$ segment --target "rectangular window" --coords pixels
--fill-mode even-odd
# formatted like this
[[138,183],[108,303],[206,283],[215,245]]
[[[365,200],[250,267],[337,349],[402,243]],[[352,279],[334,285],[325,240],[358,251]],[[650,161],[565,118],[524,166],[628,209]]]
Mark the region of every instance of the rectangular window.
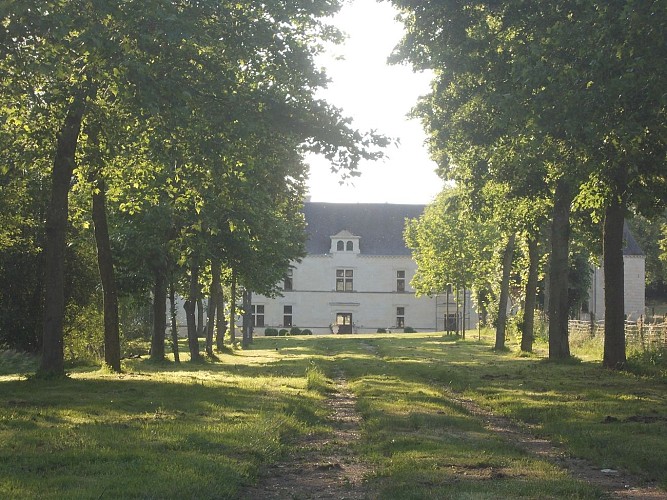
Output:
[[396,279],[396,288],[397,292],[405,292],[405,272],[404,270],[400,270],[396,272],[397,281]]
[[396,310],[396,327],[399,328],[404,328],[405,326],[405,307],[397,307]]
[[259,327],[265,327],[264,316],[264,305],[259,305],[252,304],[252,326]]
[[289,269],[285,277],[284,282],[284,287],[283,287],[285,291],[292,291],[293,289],[293,270]]
[[353,291],[353,269],[336,269],[336,291],[341,291],[349,292]]
[[284,327],[289,327],[293,326],[293,309],[291,305],[285,305],[284,307],[283,324]]

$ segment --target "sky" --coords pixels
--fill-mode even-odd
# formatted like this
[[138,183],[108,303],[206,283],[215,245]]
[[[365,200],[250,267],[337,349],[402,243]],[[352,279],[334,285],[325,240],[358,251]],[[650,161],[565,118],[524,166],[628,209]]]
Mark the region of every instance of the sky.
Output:
[[400,140],[398,147],[390,146],[385,150],[388,159],[362,163],[360,167],[361,175],[340,186],[340,175],[331,173],[328,163],[324,158],[313,156],[306,158],[310,166],[309,193],[312,201],[357,203],[374,202],[428,204],[442,188],[443,183],[434,172],[437,165],[429,159],[424,133],[418,120],[411,120],[406,116],[416,103],[419,96],[428,92],[430,78],[429,74],[415,74],[408,65],[391,66],[386,63],[387,58],[402,36],[403,26],[394,19],[396,12],[388,2],[378,3],[374,0],[352,0],[330,22],[348,34],[346,42],[329,50],[317,61],[326,68],[332,83],[318,95],[333,105],[343,109],[343,115],[353,117],[353,126],[361,131],[372,130]]

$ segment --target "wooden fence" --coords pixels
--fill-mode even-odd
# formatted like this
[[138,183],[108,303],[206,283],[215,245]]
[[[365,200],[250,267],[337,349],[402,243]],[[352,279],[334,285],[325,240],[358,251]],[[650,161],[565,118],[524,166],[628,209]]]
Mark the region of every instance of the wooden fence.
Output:
[[[644,349],[663,348],[667,348],[667,321],[659,322],[645,322],[641,317],[639,321],[625,321],[625,329],[626,345],[632,345]],[[588,321],[570,320],[568,324],[569,328],[569,334],[574,337],[582,338],[588,336],[589,338],[602,337],[604,334],[604,321],[598,321],[593,323]]]

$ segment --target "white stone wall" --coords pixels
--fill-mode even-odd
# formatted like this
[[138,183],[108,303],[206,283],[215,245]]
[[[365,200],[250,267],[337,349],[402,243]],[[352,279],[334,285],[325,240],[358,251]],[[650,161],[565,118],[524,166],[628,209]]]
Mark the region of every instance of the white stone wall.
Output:
[[637,321],[645,312],[645,256],[626,256],[624,259],[625,299],[625,313],[629,320]]
[[[623,260],[624,264],[624,304],[625,314],[629,320],[636,321],[645,311],[645,256],[630,256],[626,255]],[[591,289],[589,295],[589,310],[594,313],[596,320],[603,320],[605,315],[604,296],[604,276],[603,269],[600,267],[593,270]]]
[[[436,309],[436,297],[416,297],[410,283],[416,270],[416,263],[408,256],[369,256],[353,252],[336,252],[331,254],[308,256],[293,269],[293,291],[285,291],[282,297],[271,299],[258,295],[253,297],[253,305],[264,305],[265,316],[264,321],[265,327],[283,328],[283,313],[285,305],[292,305],[292,324],[302,329],[307,328],[318,334],[331,333],[330,325],[335,323],[337,313],[352,314],[353,333],[375,332],[380,328],[395,330],[397,307],[403,307],[405,312],[405,326],[420,331],[443,330],[445,309],[444,296],[438,296]],[[353,269],[353,292],[336,292],[336,269]],[[405,271],[405,292],[397,292],[397,271]],[[451,314],[455,312],[453,294],[450,299]],[[255,333],[261,335],[265,328],[255,328]],[[476,327],[476,315],[468,324]]]

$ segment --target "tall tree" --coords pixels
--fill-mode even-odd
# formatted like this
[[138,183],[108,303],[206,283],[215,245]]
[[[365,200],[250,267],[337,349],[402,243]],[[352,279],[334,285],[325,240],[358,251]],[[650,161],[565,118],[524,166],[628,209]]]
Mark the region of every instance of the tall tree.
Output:
[[[507,176],[507,167],[517,180],[517,161],[502,162],[496,153],[508,151],[502,146],[510,140],[518,157],[540,159],[535,168],[553,194],[550,321],[550,358],[569,357],[567,334],[568,299],[566,286],[570,204],[575,199],[592,207],[601,200],[603,213],[607,208],[609,241],[605,247],[613,263],[619,252],[617,235],[629,203],[644,208],[665,203],[663,170],[665,157],[665,106],[660,82],[664,82],[666,64],[649,64],[663,48],[665,35],[665,4],[659,1],[639,3],[629,0],[598,2],[571,0],[528,4],[520,0],[505,2],[459,2],[419,3],[399,0],[392,2],[403,9],[407,35],[397,50],[396,59],[408,60],[418,69],[435,69],[433,91],[420,109],[435,145],[434,155],[443,169],[472,172],[479,162],[470,162],[471,155],[484,157],[492,180]],[[618,317],[607,322],[605,336],[612,340],[605,355],[605,367],[623,366],[625,357],[611,347],[621,345],[622,330]],[[622,288],[608,289],[609,306],[622,313]],[[608,264],[610,273],[622,274],[622,268]],[[471,186],[475,175],[459,175]],[[596,190],[596,197],[584,196]]]
[[[293,147],[299,156],[310,150],[325,154],[336,170],[353,173],[360,158],[376,158],[381,154],[374,148],[387,140],[374,134],[360,134],[338,111],[314,96],[327,80],[312,60],[320,41],[340,36],[320,20],[340,7],[337,1],[296,2],[288,5],[283,2],[200,2],[188,3],[148,1],[142,3],[38,2],[30,0],[17,7],[11,2],[0,7],[0,65],[11,92],[3,94],[3,107],[19,106],[21,115],[35,115],[39,129],[23,128],[17,131],[33,139],[42,135],[42,154],[52,159],[52,191],[46,229],[46,286],[43,351],[40,372],[63,374],[62,333],[64,302],[62,291],[63,255],[68,218],[67,199],[80,145],[89,139],[80,133],[93,108],[107,106],[123,114],[126,141],[135,122],[145,124],[151,138],[139,154],[151,165],[181,163],[186,179],[204,179],[214,163],[226,165],[220,179],[246,179],[252,156],[238,153],[257,144],[257,137],[276,136],[275,145],[284,140],[285,151]],[[189,205],[189,210],[202,210],[204,195],[191,181],[174,199],[176,205]],[[251,173],[257,180],[270,173],[270,161],[262,169]],[[118,154],[129,144],[113,143],[113,153]],[[198,227],[196,217],[188,217],[183,226]],[[252,192],[249,182],[246,191],[230,194],[226,200]],[[142,194],[123,209],[131,214]],[[304,177],[301,163],[295,179]],[[284,170],[278,178],[285,182]]]

